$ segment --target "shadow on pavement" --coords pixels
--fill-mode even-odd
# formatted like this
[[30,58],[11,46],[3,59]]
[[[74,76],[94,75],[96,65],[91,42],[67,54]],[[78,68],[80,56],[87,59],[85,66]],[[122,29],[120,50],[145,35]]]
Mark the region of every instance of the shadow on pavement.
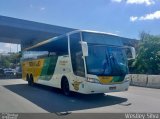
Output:
[[35,85],[34,87],[31,87],[26,84],[17,84],[15,85],[10,85],[4,86],[4,87],[17,94],[21,96],[35,104],[40,107],[49,112],[66,112],[79,110],[95,108],[100,107],[109,106],[122,103],[128,101],[126,100],[128,99],[119,97],[107,95],[90,95],[74,94],[73,96],[69,97],[64,96],[61,92],[60,94],[60,90],[47,87],[39,85]]

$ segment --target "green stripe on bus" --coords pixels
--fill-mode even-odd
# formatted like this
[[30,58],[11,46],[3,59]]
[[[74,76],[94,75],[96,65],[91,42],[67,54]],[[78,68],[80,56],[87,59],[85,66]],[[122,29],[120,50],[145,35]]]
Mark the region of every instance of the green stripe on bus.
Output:
[[59,56],[53,56],[51,57],[45,58],[44,64],[42,70],[40,77],[42,77],[39,79],[46,80],[50,80],[52,78],[56,65],[58,57]]
[[114,76],[112,80],[112,82],[122,82],[124,80],[124,76]]

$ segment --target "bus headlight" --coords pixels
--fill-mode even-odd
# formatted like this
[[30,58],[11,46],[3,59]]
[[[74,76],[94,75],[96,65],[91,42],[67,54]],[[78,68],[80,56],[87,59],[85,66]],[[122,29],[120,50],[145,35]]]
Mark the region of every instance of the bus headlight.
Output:
[[126,81],[131,79],[131,76],[130,75],[126,75],[125,78]]
[[93,78],[89,78],[89,76],[86,81],[88,82],[95,83],[100,83],[98,79]]
[[131,81],[131,75],[126,75],[124,81]]

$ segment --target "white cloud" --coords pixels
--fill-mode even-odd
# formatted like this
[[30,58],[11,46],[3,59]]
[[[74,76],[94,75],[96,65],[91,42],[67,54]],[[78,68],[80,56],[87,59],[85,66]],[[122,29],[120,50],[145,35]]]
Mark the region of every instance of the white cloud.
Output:
[[136,16],[131,16],[130,19],[130,21],[134,22],[135,21],[139,18]]
[[160,19],[160,11],[156,11],[156,12],[149,14],[144,15],[146,16],[142,16],[138,19],[141,20],[149,20]]
[[112,2],[118,2],[119,3],[123,1],[121,0],[112,0]]
[[152,20],[159,19],[160,21],[160,9],[159,11],[155,11],[154,13],[143,15],[145,16],[136,17],[138,16],[131,16],[130,19],[131,22],[134,22],[138,20],[142,21],[143,20]]
[[144,4],[148,6],[151,5],[155,4],[155,0],[110,0],[113,2],[121,3],[122,2],[126,2],[126,4]]
[[127,0],[126,3],[129,4],[143,4],[150,5],[155,4],[154,0]]

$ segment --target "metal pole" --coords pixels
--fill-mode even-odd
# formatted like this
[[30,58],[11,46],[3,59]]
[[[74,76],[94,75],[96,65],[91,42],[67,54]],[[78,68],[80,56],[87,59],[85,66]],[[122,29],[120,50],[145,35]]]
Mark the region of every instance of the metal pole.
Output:
[[18,53],[18,43],[17,45],[17,49],[16,53]]
[[10,44],[10,54],[11,52],[11,42]]

